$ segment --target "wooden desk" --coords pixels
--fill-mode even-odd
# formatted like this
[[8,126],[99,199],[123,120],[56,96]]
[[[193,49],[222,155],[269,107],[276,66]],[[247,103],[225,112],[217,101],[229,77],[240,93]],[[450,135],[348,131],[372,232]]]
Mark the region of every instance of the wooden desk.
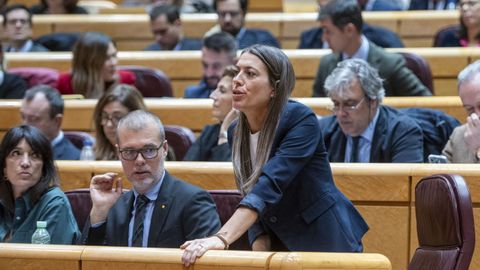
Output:
[[[180,270],[186,269],[181,262],[181,258],[183,251],[179,249],[145,248],[104,247],[86,247],[82,256],[82,270],[110,270],[115,269],[119,270],[136,269],[157,269]],[[199,269],[225,270],[234,269],[256,270],[269,269],[269,259],[276,253],[270,252],[232,251],[209,251],[196,261],[194,268]]]
[[55,245],[43,245],[21,244],[12,244],[0,243],[0,264],[2,270],[31,270],[36,269],[47,270],[81,270],[81,256],[84,248],[79,246]]
[[[331,163],[334,178],[338,187],[356,206],[371,228],[364,238],[365,251],[384,254],[391,260],[394,269],[406,269],[409,261],[416,247],[416,234],[414,212],[414,189],[421,176],[443,173],[456,173],[466,178],[472,197],[475,218],[480,218],[480,185],[477,180],[480,175],[480,168],[475,164],[372,164]],[[227,162],[166,162],[166,169],[174,176],[206,189],[235,189],[232,165]],[[122,174],[122,169],[119,161],[80,162],[76,161],[56,161],[58,166],[64,190],[88,187],[89,180],[92,175],[112,171]],[[472,269],[480,268],[480,242],[477,246],[472,263]],[[480,230],[480,222],[476,224],[477,237]],[[128,181],[124,181],[125,187],[131,187]]]
[[[212,100],[208,99],[164,99],[146,98],[145,102],[149,110],[158,116],[165,125],[179,125],[187,127],[199,134],[205,125],[214,123],[211,113]],[[386,97],[383,103],[397,108],[416,107],[423,107],[441,110],[462,122],[466,122],[466,114],[458,97]],[[94,133],[94,126],[92,122],[93,112],[97,100],[66,100],[62,129],[68,131],[82,131]],[[20,113],[19,112],[21,103],[20,100],[0,100],[0,116],[2,120],[0,123],[0,138],[10,128],[21,123]],[[313,109],[317,115],[330,115],[329,106],[331,106],[331,101],[327,98],[297,98],[296,100],[303,103]]]
[[[51,269],[76,270],[107,270],[116,269],[120,270],[143,269],[157,269],[182,270],[186,269],[181,262],[183,249],[152,248],[116,247],[48,245],[12,244],[0,243],[0,262],[2,262],[2,269],[9,270]],[[263,269],[267,270],[298,269],[373,269],[384,270],[391,269],[391,264],[387,257],[380,254],[358,253],[359,254],[307,252],[264,252],[242,251],[222,251],[212,250],[207,252],[197,260],[194,266],[188,269],[229,270],[233,269],[252,270]],[[59,261],[73,261],[77,262],[74,268]]]
[[327,253],[291,252],[289,253],[276,253],[271,260],[269,269],[274,270],[306,269],[350,269],[354,264],[356,269],[392,269],[384,256],[379,254],[351,253]]
[[[183,92],[187,85],[197,85],[202,76],[201,57],[201,51],[150,52],[132,51],[124,51],[118,53],[119,65],[139,65],[162,70],[171,79],[175,97],[183,97]],[[431,67],[435,90],[435,94],[441,96],[453,96],[457,95],[456,79],[459,72],[469,64],[480,58],[480,51],[474,48],[405,48],[401,49],[386,49],[391,52],[411,52],[416,53],[424,57]],[[320,50],[284,50],[291,61],[296,75],[296,86],[293,96],[298,97],[310,97],[312,93],[312,87],[321,58],[330,52],[330,50],[318,49]],[[47,67],[68,72],[71,68],[71,53],[50,53],[5,53],[5,68],[24,67]]]

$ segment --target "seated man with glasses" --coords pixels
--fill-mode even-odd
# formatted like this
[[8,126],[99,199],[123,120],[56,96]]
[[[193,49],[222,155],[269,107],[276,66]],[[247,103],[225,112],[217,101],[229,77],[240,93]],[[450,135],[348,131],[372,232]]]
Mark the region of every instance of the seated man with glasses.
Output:
[[30,10],[25,6],[21,4],[13,4],[15,5],[8,6],[3,13],[3,17],[4,37],[8,44],[9,45],[5,47],[5,51],[10,52],[39,52],[50,51],[43,46],[32,41],[32,14]]
[[115,172],[95,176],[91,179],[90,190],[93,205],[82,235],[81,244],[96,245],[176,248],[188,240],[210,236],[220,229],[220,222],[215,205],[209,193],[199,188],[179,180],[170,175],[164,168],[164,163],[168,150],[163,126],[158,117],[148,112],[138,110],[129,113],[119,121],[117,129],[117,151],[123,167],[124,174],[134,189],[122,194],[122,181]]
[[236,38],[238,49],[243,49],[255,44],[263,44],[280,48],[280,44],[276,38],[269,32],[263,29],[247,29],[245,26],[245,19],[248,7],[248,0],[213,0],[213,6],[218,16],[217,20],[219,27],[215,27],[206,34],[207,35],[217,31],[227,32]]
[[20,114],[23,124],[33,126],[37,128],[50,140],[54,155],[54,160],[79,160],[80,156],[80,150],[76,148],[72,142],[65,136],[61,128],[64,116],[64,102],[59,92],[50,86],[46,85],[38,85],[27,90],[21,104],[20,110]]
[[396,109],[381,104],[385,91],[382,85],[382,80],[376,70],[363,60],[359,59],[349,59],[339,63],[325,81],[325,91],[333,103],[333,115],[320,119],[320,124],[329,157],[329,162],[387,162],[400,163],[423,162],[423,137],[422,130],[414,120]]

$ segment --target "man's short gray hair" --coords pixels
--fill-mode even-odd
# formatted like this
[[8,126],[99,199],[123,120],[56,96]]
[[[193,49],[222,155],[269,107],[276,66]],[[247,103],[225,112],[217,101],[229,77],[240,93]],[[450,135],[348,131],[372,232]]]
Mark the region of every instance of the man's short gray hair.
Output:
[[159,131],[160,141],[164,141],[165,137],[165,133],[163,125],[159,118],[154,114],[146,111],[140,110],[136,110],[129,113],[120,120],[117,127],[117,140],[118,142],[119,134],[120,130],[124,128],[134,131],[138,131],[145,128],[146,125],[153,123],[157,127]]
[[458,81],[458,88],[465,82],[472,80],[477,74],[480,74],[480,60],[478,60],[473,63],[469,65],[460,72],[457,79]]
[[385,94],[385,91],[383,87],[383,81],[380,77],[377,70],[369,65],[366,61],[359,59],[348,59],[339,63],[329,76],[326,79],[324,86],[327,96],[331,96],[333,91],[341,96],[344,92],[349,90],[354,82],[358,81],[362,90],[370,100],[377,100],[381,103]]

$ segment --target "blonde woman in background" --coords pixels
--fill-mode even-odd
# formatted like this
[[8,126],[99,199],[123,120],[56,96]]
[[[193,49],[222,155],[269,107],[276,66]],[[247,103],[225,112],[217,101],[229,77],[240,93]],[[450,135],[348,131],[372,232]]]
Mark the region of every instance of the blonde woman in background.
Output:
[[101,33],[93,32],[88,32],[81,37],[76,44],[73,51],[72,68],[71,73],[66,73],[60,74],[57,84],[57,88],[61,94],[78,94],[82,95],[86,98],[100,98],[110,87],[120,83],[134,85],[135,81],[135,74],[129,71],[121,71],[117,70],[118,59],[117,58],[117,50],[115,45],[111,38]]

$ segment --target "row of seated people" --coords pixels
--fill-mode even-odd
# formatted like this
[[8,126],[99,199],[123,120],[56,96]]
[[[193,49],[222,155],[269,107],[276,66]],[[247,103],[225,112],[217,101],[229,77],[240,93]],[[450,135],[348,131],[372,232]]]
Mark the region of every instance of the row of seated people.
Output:
[[[402,1],[398,0],[391,1],[385,0],[358,0],[360,7],[366,11],[390,11],[413,10],[454,10],[457,6],[457,0],[438,1],[432,0],[427,1],[419,0]],[[176,1],[172,0],[164,1],[153,0],[149,1],[139,0],[125,0],[120,6],[127,7],[138,6],[147,10],[153,6],[169,4],[174,5],[184,13],[207,13],[216,12],[215,5],[207,1],[199,0],[193,2]],[[88,7],[91,6],[85,1],[80,3],[76,0],[63,3],[41,1],[30,8],[33,14],[85,14],[89,13]],[[1,11],[5,8],[7,1],[4,1],[0,7]],[[278,5],[281,11],[284,8],[281,0]],[[316,2],[322,2],[317,0]]]
[[[387,96],[404,96],[431,95],[432,85],[428,75],[422,72],[419,77],[425,80],[423,84],[405,65],[404,57],[386,52],[369,41],[362,33],[362,25],[361,12],[355,1],[341,1],[330,3],[321,9],[321,15],[325,22],[324,28],[329,28],[329,34],[325,39],[330,45],[334,53],[326,56],[319,66],[313,89],[313,96],[325,96],[323,85],[325,79],[335,67],[338,62],[345,58],[359,58],[367,61],[373,66],[378,69],[384,81],[384,86]],[[135,79],[131,73],[123,72],[116,72],[116,47],[110,38],[100,33],[87,33],[78,41],[73,54],[72,73],[60,76],[57,87],[63,94],[77,93],[89,98],[98,98],[112,81],[119,81],[123,83],[133,83]],[[236,40],[226,32],[220,32],[209,36],[203,41],[202,58],[204,73],[200,85],[186,88],[184,96],[188,98],[206,98],[215,88],[225,66],[235,63],[237,48]],[[349,34],[345,35],[340,31],[336,24],[341,24]],[[102,76],[106,84],[99,80],[100,69],[105,70]],[[413,63],[418,63],[418,59],[414,59]]]
[[[355,1],[342,1],[331,3],[323,7],[320,13],[325,28],[329,28],[329,35],[325,39],[330,45],[335,53],[328,56],[320,65],[314,86],[314,96],[324,96],[323,83],[326,77],[340,60],[351,57],[362,58],[378,69],[384,81],[384,85],[387,96],[394,95],[430,95],[429,87],[432,91],[432,86],[427,77],[424,84],[420,81],[406,68],[402,58],[385,52],[377,47],[362,34],[362,26],[361,13]],[[109,66],[111,74],[105,74],[105,80],[111,82],[117,75],[122,83],[130,83],[134,80],[133,75],[125,72],[116,73],[114,69],[116,62],[116,48],[111,40],[100,34],[87,33],[79,42],[74,53],[72,76],[68,75],[62,76],[59,81],[58,88],[63,93],[70,93],[74,92],[82,94],[88,97],[97,97],[103,92],[104,84],[95,82],[85,82],[84,76],[92,78],[99,75],[88,74],[100,69],[102,60],[86,69],[88,65],[85,60],[93,58],[100,60],[100,56],[94,56],[92,52],[96,46],[105,47],[102,51],[106,51],[105,65]],[[204,64],[204,77],[199,86],[186,88],[185,97],[208,97],[210,93],[214,89],[223,68],[214,68],[219,65],[224,67],[228,64],[234,64],[236,52],[233,38],[221,37],[221,33],[206,37],[204,44],[204,50],[202,50],[202,60]],[[343,25],[340,18],[348,18],[348,23]],[[340,34],[345,30],[351,34],[347,35]],[[87,61],[92,64],[95,61]]]
[[[61,74],[56,86],[62,94],[80,94],[88,98],[97,98],[114,82],[135,84],[146,97],[157,96],[171,96],[171,87],[160,71],[153,71],[148,74],[145,70],[136,70],[137,78],[134,73],[121,70],[117,72],[117,51],[115,45],[109,37],[100,33],[87,32],[78,42],[73,53],[72,68],[71,73]],[[364,36],[358,33],[342,41],[352,45],[348,48],[339,48],[340,55],[332,54],[325,56],[321,62],[315,82],[313,96],[324,96],[322,89],[323,80],[341,59],[346,55],[351,54],[357,50],[362,53],[353,54],[367,61],[373,66],[378,69],[384,81],[384,86],[388,96],[406,96],[429,95],[433,92],[432,75],[427,62],[419,56],[412,53],[403,53],[399,55],[386,52],[368,41]],[[222,32],[211,35],[205,39],[201,57],[203,65],[203,78],[198,86],[188,87],[183,95],[188,98],[207,98],[214,89],[225,67],[235,63],[237,52],[234,39],[228,34]],[[4,98],[11,97],[21,98],[23,87],[17,85],[3,90],[0,96]],[[3,86],[7,87],[8,79]]]
[[[13,217],[6,213],[0,223],[3,233],[2,242],[29,242],[34,229],[36,220],[47,220],[52,243],[70,244],[80,237],[79,231],[72,236],[76,226],[83,227],[83,233],[80,243],[85,244],[127,246],[172,247],[177,248],[185,238],[196,237],[196,232],[183,237],[176,234],[177,231],[169,228],[189,221],[185,219],[179,223],[177,215],[185,214],[192,221],[199,218],[187,211],[198,213],[199,208],[190,209],[188,204],[196,204],[202,194],[197,192],[193,199],[185,198],[179,188],[190,188],[181,184],[166,172],[163,178],[162,187],[157,199],[151,207],[164,209],[168,209],[168,214],[157,221],[161,213],[154,210],[150,217],[147,213],[146,219],[151,219],[150,227],[144,226],[150,233],[144,234],[143,240],[137,240],[127,226],[115,225],[127,216],[116,211],[125,211],[125,204],[134,211],[134,196],[139,200],[138,195],[131,191],[121,194],[109,212],[105,237],[102,232],[105,228],[88,227],[92,224],[91,208],[96,204],[109,203],[97,201],[101,192],[100,181],[108,179],[110,174],[95,176],[92,180],[91,190],[70,191],[66,195],[72,206],[72,211],[65,197],[57,187],[51,188],[38,199],[37,203],[30,204],[33,210],[25,214],[20,214],[21,203],[25,200],[28,204],[34,189],[30,190],[19,184],[19,180],[11,167],[21,166],[24,170],[31,169],[26,160],[31,159],[34,168],[40,172],[32,178],[39,177],[38,183],[30,182],[36,188],[53,176],[46,175],[53,163],[46,158],[47,152],[40,155],[44,163],[38,167],[38,161],[32,155],[46,149],[38,149],[39,145],[45,146],[46,137],[40,138],[39,132],[26,126],[14,129],[6,136],[2,144],[11,154],[1,156],[5,159],[5,174],[7,181],[2,180],[2,187],[11,185],[14,194],[2,193],[1,210],[8,209],[10,196],[15,196],[15,211]],[[450,255],[451,250],[462,254],[448,264],[465,263],[469,264],[475,243],[471,205],[468,190],[460,177],[436,176],[419,183],[416,198],[420,249],[411,262],[419,265],[417,269],[422,269],[424,252],[443,252]],[[221,225],[227,221],[243,198],[239,192],[220,192],[212,191],[210,194],[217,209]],[[245,234],[240,239],[231,244],[231,249],[251,249]],[[438,219],[439,213],[445,221],[440,223],[439,231],[430,231],[428,223]],[[445,237],[449,228],[457,228],[459,238],[452,239]],[[124,167],[125,172],[137,192],[139,188],[135,182],[136,178],[127,173],[133,168]],[[162,226],[156,228],[156,233],[149,229],[157,222],[162,222]],[[209,210],[212,203],[211,198],[201,206]],[[150,157],[151,153],[137,151],[136,155]],[[12,226],[7,223],[14,217],[21,217]],[[271,245],[271,250],[282,250],[282,246]],[[455,221],[459,221],[462,227],[448,225]],[[198,231],[205,227],[200,223],[196,223]],[[432,241],[436,241],[434,251],[430,248]],[[448,242],[449,248],[439,247],[439,240],[442,246]],[[173,189],[178,198],[172,195],[168,192]],[[190,230],[188,225],[182,225],[182,229]],[[179,205],[178,200],[184,200],[188,202]],[[435,205],[435,209],[430,209],[427,205]],[[453,240],[457,246],[450,246]],[[459,194],[454,196],[450,190]],[[445,207],[439,212],[439,206]],[[125,152],[126,160],[130,158]],[[165,154],[162,149],[159,154]],[[461,206],[461,210],[456,206],[457,204]],[[134,138],[141,139],[142,135]],[[428,194],[435,194],[434,198]],[[24,192],[18,195],[19,190]],[[206,214],[203,210],[200,214]],[[210,231],[207,235],[214,233]]]
[[[319,123],[312,111],[300,103],[288,101],[295,79],[291,63],[282,51],[268,46],[254,46],[241,56],[237,64],[238,72],[234,80],[233,105],[240,112],[233,142],[234,153],[243,153],[238,156],[232,155],[239,181],[238,187],[246,194],[241,206],[218,234],[212,237],[184,243],[185,253],[184,262],[188,265],[209,249],[225,248],[259,219],[263,222],[251,228],[253,248],[266,249],[277,240],[290,250],[362,251],[361,239],[368,227],[349,202],[337,189],[333,183]],[[117,129],[118,150],[126,175],[140,194],[151,195],[148,191],[158,190],[159,185],[166,189],[168,176],[164,177],[163,164],[168,149],[160,123],[156,117],[144,111],[133,111],[120,120]],[[115,229],[116,211],[123,217],[125,212],[122,201],[138,194],[130,193],[119,200],[122,186],[114,174],[109,173],[92,178],[92,214],[85,240],[102,241],[102,234],[106,242],[116,239],[107,235]],[[343,61],[346,66],[346,73],[355,76],[359,73],[371,76],[370,80],[381,90],[381,81],[376,72],[365,61],[352,59]],[[30,162],[35,156],[22,141],[19,148],[9,153],[9,159],[26,168],[30,168]],[[146,238],[137,238],[144,233],[135,229],[130,242],[144,246],[148,245]],[[379,99],[365,102],[360,101],[352,107],[363,109],[378,106]],[[300,209],[295,208],[294,198],[307,198],[306,194],[318,194],[300,203]],[[245,176],[256,172],[258,179],[245,183]],[[334,111],[346,113],[343,100]],[[293,239],[290,232],[296,228],[303,233]],[[283,196],[277,197],[276,187],[280,187]],[[9,140],[14,129],[5,136],[4,142]],[[293,215],[302,218],[291,220],[291,213],[300,212]],[[345,239],[345,230],[349,232],[352,239]],[[269,175],[278,183],[270,185]],[[25,168],[20,175],[26,176],[29,172]],[[321,171],[322,181],[315,181]],[[111,209],[113,215],[104,223]],[[331,215],[341,216],[336,220],[330,219]],[[276,138],[267,138],[265,134],[273,134]],[[165,208],[172,204],[165,202],[161,208]],[[344,229],[342,233],[336,231],[340,226]],[[330,230],[318,230],[322,227],[327,226]],[[267,116],[277,120],[265,121]],[[189,195],[177,194],[181,199]],[[137,196],[136,200],[150,200]],[[304,223],[305,219],[310,220],[307,227]],[[282,227],[288,225],[288,234]],[[278,108],[265,112],[268,107]],[[19,127],[25,129],[36,130],[28,127]],[[264,149],[270,145],[272,150]],[[265,198],[270,204],[265,205]]]
[[[48,49],[53,50],[70,50],[80,35],[77,33],[63,33],[45,36],[32,44],[30,39],[28,45],[26,42],[32,34],[31,15],[25,7],[19,6],[10,6],[4,14],[5,35],[10,44],[6,47],[6,51],[43,51]],[[173,5],[161,5],[152,10],[150,14],[150,27],[156,42],[145,48],[149,50],[200,50],[202,45],[201,40],[184,37],[178,8]],[[237,46],[241,49],[257,43],[280,47],[279,43],[270,32],[260,29],[250,29],[245,27],[245,16],[247,3],[241,3],[236,0],[220,1],[215,6],[219,15],[217,21],[218,25],[205,34],[209,35],[220,30],[230,33],[236,38]],[[460,28],[456,27],[452,30],[452,26],[438,34],[434,39],[433,46],[473,46],[477,44],[475,36],[478,31],[476,17],[469,14],[475,14],[476,5],[467,4],[461,4]],[[387,29],[366,24],[360,26],[364,33],[372,42],[381,47],[404,47],[401,39],[394,33]],[[300,37],[299,48],[329,48],[329,43],[322,40],[323,26],[326,16],[320,16],[322,12],[320,8],[319,19],[320,26],[304,32]],[[334,18],[333,22],[339,30],[344,31],[344,25]],[[319,6],[323,9],[329,1],[320,1]],[[15,25],[18,20],[25,21],[23,25]],[[343,9],[341,1],[336,5],[339,9]],[[14,33],[21,31],[21,36]],[[348,14],[340,14],[344,16],[352,16]],[[224,19],[225,14],[230,15]]]
[[[163,165],[168,149],[159,119],[148,112],[138,110],[128,114],[120,120],[117,129],[118,152],[124,165],[128,180],[132,182],[135,191],[121,195],[122,185],[115,174],[109,173],[92,178],[92,211],[90,217],[90,225],[85,228],[81,243],[117,243],[125,240],[132,246],[145,246],[155,242],[171,244],[177,247],[185,240],[199,238],[212,235],[219,230],[220,224],[213,202],[205,192],[174,179],[165,172]],[[332,196],[337,196],[338,205],[334,208],[340,210],[340,214],[353,220],[347,221],[320,218],[309,226],[310,235],[316,235],[322,240],[313,242],[301,234],[302,242],[290,240],[288,235],[280,235],[283,245],[289,245],[291,249],[299,249],[303,246],[311,250],[353,251],[358,252],[362,250],[361,238],[367,229],[366,224],[347,199],[334,188],[329,170],[325,170],[325,181]],[[31,161],[35,160],[38,168],[44,155],[52,160],[52,154],[45,137],[41,138],[42,142],[48,149],[44,149],[45,155],[31,149],[37,144],[28,144],[29,138],[17,138],[12,142],[12,134],[21,133],[36,133],[32,136],[38,136],[39,131],[29,126],[21,126],[12,129],[5,135],[2,146],[8,154],[8,162],[30,170]],[[258,204],[260,201],[257,195],[247,196],[242,201],[248,207],[242,207],[233,222],[242,235],[247,230],[243,225],[246,217],[251,226],[257,219],[257,213],[263,213],[264,206]],[[141,220],[133,222],[128,238],[115,237],[116,228],[121,224],[115,221],[123,218],[115,215],[116,209],[125,212],[122,201],[127,200],[131,202],[135,198],[135,220]],[[320,232],[317,225],[332,222],[343,227],[352,232],[356,240],[352,242],[343,237],[340,233]],[[221,245],[225,250],[236,236],[221,232],[209,238],[208,249],[217,248]],[[288,59],[280,51],[264,46],[260,46],[255,50],[268,56],[264,58],[272,61],[274,57],[278,57],[280,61],[288,64]],[[186,242],[184,246],[185,250],[185,264],[192,264],[196,256],[191,257],[192,252],[197,255],[196,248],[204,246],[194,242]],[[8,183],[12,185],[17,200],[29,187],[16,185],[17,175],[12,173],[7,175]],[[170,229],[165,230],[166,234],[148,238],[148,225],[162,224]],[[292,108],[303,114],[316,124],[316,117],[305,106],[295,103],[291,103]],[[155,202],[161,205],[156,206],[152,216],[152,210],[148,211],[144,206],[150,204],[150,210],[154,207],[149,201],[156,199],[157,195],[163,199]],[[291,185],[299,185],[296,191],[307,190],[311,194],[313,187],[305,189],[301,181],[293,181]],[[275,93],[288,96],[294,85],[289,83],[286,90],[280,89]],[[280,66],[275,67],[276,71],[287,72],[292,79],[292,67],[290,63],[287,70],[283,71]],[[78,237],[77,233],[65,229],[70,239]],[[151,217],[152,221],[142,225],[144,217]],[[322,157],[322,166],[326,166],[328,161]],[[265,190],[260,181],[257,188]],[[261,241],[267,240],[261,232]],[[241,74],[246,72],[245,65]],[[271,100],[263,98],[265,103]],[[245,109],[251,111],[249,105]],[[15,147],[12,152],[9,147]],[[279,206],[284,204],[279,200]],[[268,74],[262,73],[263,78]],[[305,232],[304,226],[300,231]],[[244,80],[251,80],[246,76]],[[318,186],[314,189],[323,189]],[[340,228],[332,225],[331,228]],[[144,207],[140,206],[142,200]],[[238,220],[238,215],[243,217]],[[309,181],[315,185],[314,181]]]
[[[450,162],[475,162],[477,158],[476,149],[478,148],[475,137],[478,131],[474,128],[477,120],[473,118],[476,114],[475,101],[470,97],[476,93],[472,86],[476,81],[480,63],[477,62],[468,67],[459,75],[460,87],[460,95],[469,116],[467,124],[455,130],[451,138],[452,131],[459,125],[458,120],[439,111],[424,109],[415,109],[397,110],[381,104],[385,93],[377,73],[364,61],[355,59],[343,61],[327,79],[326,88],[334,106],[332,110],[335,116],[325,117],[320,120],[324,141],[329,151],[329,160],[335,162],[427,162],[429,154],[445,154]],[[226,69],[216,89],[210,96],[214,101],[211,114],[219,123],[206,126],[198,139],[191,146],[193,136],[180,136],[180,141],[174,142],[172,137],[171,143],[176,152],[181,151],[176,160],[207,161],[228,161],[232,157],[227,142],[227,129],[237,116],[232,109],[232,91],[236,70],[233,66]],[[98,102],[94,114],[94,119],[97,141],[95,147],[97,160],[110,160],[118,158],[115,149],[115,129],[119,120],[130,111],[146,108],[140,93],[127,85],[118,85],[101,97]],[[59,136],[61,122],[51,115],[63,116],[63,102],[60,110],[51,105],[60,103],[60,95],[50,87],[40,86],[29,91],[22,105],[22,117],[25,122],[43,128],[32,120],[35,115],[42,115],[49,124],[43,126],[56,127],[48,132],[52,141]],[[353,135],[361,135],[359,139],[360,159],[352,158]],[[56,159],[79,159],[63,157],[60,150]],[[368,151],[370,145],[377,148]],[[462,134],[469,134],[464,139]],[[41,113],[38,108],[43,108]]]
[[[147,109],[144,103],[141,93],[132,86],[123,84],[118,84],[99,99],[93,117],[93,122],[95,126],[96,134],[95,138],[89,134],[84,132],[61,132],[61,125],[63,117],[64,103],[58,91],[51,87],[46,85],[39,85],[28,90],[24,98],[20,112],[24,123],[35,126],[44,132],[47,137],[51,141],[54,152],[54,158],[60,160],[78,160],[80,157],[80,151],[87,140],[94,143],[95,160],[117,160],[117,156],[115,146],[115,139],[116,127],[120,119],[130,111]],[[191,145],[195,139],[194,133],[189,129],[184,127],[174,125],[170,125],[165,127],[166,136],[170,144],[175,145],[169,149],[167,160],[182,160]]]

